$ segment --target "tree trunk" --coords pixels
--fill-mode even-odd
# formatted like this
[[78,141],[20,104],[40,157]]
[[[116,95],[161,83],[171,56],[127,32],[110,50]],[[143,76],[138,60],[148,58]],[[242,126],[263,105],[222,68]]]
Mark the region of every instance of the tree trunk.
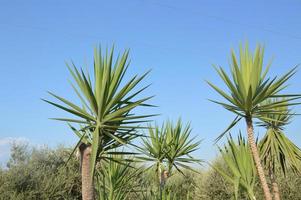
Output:
[[272,200],[272,197],[266,179],[263,168],[261,164],[260,158],[255,140],[254,135],[254,133],[252,119],[249,117],[246,118],[247,127],[248,139],[249,143],[253,158],[254,158],[255,165],[260,181],[264,193],[265,199],[266,200]]
[[167,180],[168,176],[168,172],[164,169],[162,171],[162,163],[159,163],[158,166],[158,172],[159,188],[159,193],[161,200],[162,198],[163,193],[165,186],[165,184]]
[[274,200],[280,200],[280,194],[278,184],[275,177],[275,176],[273,171],[270,167],[269,174],[271,181],[273,193]]
[[82,185],[82,200],[94,200],[94,186],[93,177],[91,174],[91,154],[92,150],[90,145],[87,145],[83,143],[79,146],[79,148],[81,156],[81,167]]
[[158,166],[158,173],[159,187],[159,192],[160,198],[162,198],[163,184],[162,175],[162,171],[160,163]]
[[280,194],[278,185],[276,181],[274,181],[276,180],[272,181],[272,183],[274,198],[276,200],[280,200]]

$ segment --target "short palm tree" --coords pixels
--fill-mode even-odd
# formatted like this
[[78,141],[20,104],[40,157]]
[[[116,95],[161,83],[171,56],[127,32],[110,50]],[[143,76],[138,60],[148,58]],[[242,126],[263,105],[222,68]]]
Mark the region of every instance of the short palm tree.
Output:
[[195,141],[195,138],[190,138],[192,129],[189,123],[185,127],[180,119],[179,119],[175,125],[169,121],[163,124],[161,128],[157,126],[153,127],[149,126],[149,136],[147,139],[143,139],[143,146],[140,150],[145,156],[139,158],[152,163],[153,164],[149,167],[155,169],[158,175],[160,194],[164,188],[165,184],[167,180],[171,175],[174,168],[183,174],[182,168],[186,169],[193,170],[188,164],[195,163],[199,163],[203,161],[192,157],[191,153],[197,150],[199,146],[201,141]]
[[196,141],[196,137],[191,138],[191,134],[192,130],[190,123],[184,125],[180,118],[175,125],[170,121],[167,122],[165,131],[166,131],[167,156],[168,164],[168,173],[171,174],[173,168],[174,168],[183,174],[181,168],[193,170],[188,164],[197,163],[201,164],[202,160],[192,157],[191,154],[198,149],[201,142],[201,140]]
[[167,155],[167,149],[165,129],[164,124],[160,127],[156,124],[153,128],[150,124],[148,130],[149,135],[147,139],[143,138],[142,137],[143,147],[139,149],[142,153],[143,153],[144,157],[138,157],[139,159],[152,163],[148,169],[152,169],[158,173],[158,179],[159,185],[161,190],[165,182],[164,179],[166,168],[167,162],[166,153]]
[[[128,49],[120,56],[114,60],[114,48],[102,55],[100,48],[94,50],[94,65],[92,77],[89,72],[78,68],[72,63],[73,67],[68,66],[75,83],[71,83],[80,103],[74,103],[52,93],[49,93],[58,100],[62,104],[47,100],[43,100],[73,115],[73,118],[56,118],[54,119],[74,124],[79,124],[78,128],[71,127],[79,138],[79,141],[75,148],[79,147],[81,158],[82,188],[82,194],[83,200],[90,200],[94,199],[94,184],[93,179],[95,164],[100,160],[110,158],[103,155],[109,151],[125,144],[129,144],[132,140],[138,136],[136,128],[140,128],[139,123],[149,121],[145,119],[152,115],[138,115],[133,113],[133,109],[143,106],[149,106],[144,103],[152,97],[140,98],[139,96],[148,86],[137,89],[139,83],[145,78],[148,73],[146,73],[141,76],[136,75],[126,82],[123,81],[129,65],[128,58]],[[114,154],[118,153],[114,150]]]
[[[263,189],[266,200],[270,200],[272,199],[270,191],[267,183],[254,137],[253,122],[253,118],[258,118],[267,113],[273,113],[275,109],[285,106],[285,102],[291,105],[293,100],[300,97],[300,95],[293,95],[279,94],[286,86],[287,81],[295,74],[297,68],[294,68],[280,78],[272,78],[274,79],[267,78],[267,74],[270,67],[270,63],[264,68],[263,64],[264,52],[263,48],[259,45],[257,47],[254,54],[249,51],[248,44],[244,48],[240,46],[239,61],[233,50],[231,56],[231,75],[229,76],[222,67],[215,67],[217,72],[227,87],[228,91],[224,91],[210,82],[207,83],[224,98],[227,100],[227,103],[216,101],[212,101],[222,106],[226,109],[237,115],[230,125],[217,139],[218,140],[242,119],[245,119],[247,127],[247,132],[248,140],[254,160],[259,178]],[[263,104],[261,103],[272,97],[287,97],[286,101],[272,102],[268,104]]]
[[[120,156],[113,155],[112,160],[102,163],[101,168],[97,169],[97,188],[99,200],[124,200],[129,199],[132,194],[141,192],[139,188],[139,184],[136,180],[138,176],[142,173],[142,170],[134,168],[131,162],[125,160],[127,159]],[[115,162],[118,161],[120,162]]]
[[255,179],[256,170],[250,149],[248,145],[240,134],[238,138],[238,143],[234,141],[232,137],[228,138],[228,144],[223,148],[219,149],[223,159],[227,167],[228,170],[217,167],[212,167],[220,174],[230,183],[234,186],[234,198],[237,200],[238,198],[239,191],[245,192],[250,200],[255,200],[254,189],[256,178]]
[[[269,113],[265,115],[261,122],[259,122],[259,125],[265,127],[267,131],[263,139],[259,142],[259,146],[261,157],[263,161],[265,167],[268,169],[270,178],[272,185],[273,193],[275,200],[280,200],[280,196],[279,189],[276,177],[276,172],[279,167],[285,176],[287,170],[291,169],[295,172],[301,172],[301,149],[297,147],[294,143],[287,138],[284,132],[285,126],[289,124],[293,115],[294,115],[291,111],[287,106],[276,109],[274,113]],[[270,104],[276,102],[286,100],[284,99],[268,99],[264,104]]]

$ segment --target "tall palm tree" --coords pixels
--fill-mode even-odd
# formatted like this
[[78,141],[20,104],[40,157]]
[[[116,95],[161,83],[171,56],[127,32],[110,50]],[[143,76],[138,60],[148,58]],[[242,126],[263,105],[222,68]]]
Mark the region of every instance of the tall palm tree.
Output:
[[192,130],[190,124],[183,125],[183,124],[180,118],[175,125],[171,121],[167,121],[160,129],[158,126],[153,127],[149,126],[149,136],[147,139],[143,139],[143,146],[140,150],[144,155],[144,157],[140,157],[140,159],[153,163],[149,168],[154,168],[158,175],[159,189],[161,194],[167,180],[172,174],[172,169],[174,168],[178,171],[183,174],[182,168],[195,171],[189,164],[194,163],[199,163],[203,161],[192,157],[191,153],[197,150],[199,146],[201,141],[195,141],[195,138],[190,138]]
[[[43,100],[73,115],[73,118],[54,118],[54,119],[74,124],[81,125],[77,128],[71,127],[79,138],[79,143],[75,146],[73,154],[78,147],[81,155],[82,191],[83,200],[90,200],[94,199],[94,182],[93,177],[96,162],[103,159],[111,159],[106,156],[109,151],[125,144],[129,144],[131,140],[138,136],[137,131],[139,124],[149,120],[144,119],[153,115],[138,115],[132,112],[135,108],[142,106],[150,106],[144,103],[152,97],[141,98],[140,95],[148,86],[136,89],[139,83],[145,78],[148,73],[146,73],[141,76],[136,75],[126,82],[123,81],[129,65],[128,58],[129,51],[127,50],[120,56],[114,59],[114,48],[102,55],[100,48],[94,50],[94,60],[93,77],[91,77],[89,72],[78,68],[72,63],[72,66],[67,65],[74,80],[71,84],[75,93],[78,97],[79,103],[76,101],[72,102],[65,99],[52,93],[49,93],[62,104],[47,100]],[[118,154],[115,150],[113,153]]]
[[[267,113],[273,113],[276,108],[283,107],[285,102],[289,104],[293,104],[292,101],[301,96],[299,95],[293,95],[279,94],[286,86],[287,81],[295,74],[297,68],[294,68],[280,78],[276,77],[272,79],[266,77],[270,66],[270,63],[264,68],[263,64],[264,52],[263,48],[259,45],[257,47],[253,55],[249,50],[248,45],[244,48],[240,46],[239,60],[232,49],[231,60],[231,72],[230,77],[222,67],[215,67],[217,72],[227,87],[229,91],[224,91],[210,82],[207,83],[224,98],[227,100],[227,103],[216,101],[212,101],[222,106],[226,109],[237,115],[229,126],[217,139],[218,140],[242,119],[245,119],[247,127],[247,132],[248,140],[261,184],[266,200],[271,200],[271,194],[267,183],[254,136],[253,123],[253,118],[257,118]],[[282,101],[266,104],[261,103],[272,97],[287,97],[286,101]]]
[[[280,168],[283,174],[285,175],[287,170],[291,169],[295,172],[301,172],[301,149],[296,146],[289,138],[287,138],[284,132],[285,126],[289,124],[294,113],[293,114],[287,106],[276,109],[274,113],[269,113],[265,115],[261,122],[259,122],[259,125],[265,127],[267,131],[264,137],[259,143],[259,148],[262,160],[265,166],[268,170],[272,186],[273,193],[275,200],[280,200],[280,194],[276,174],[277,169]],[[269,99],[263,104],[269,104],[284,100],[286,99]]]
[[241,189],[247,195],[250,200],[255,200],[256,198],[254,194],[254,188],[256,179],[255,177],[256,171],[254,163],[250,149],[247,143],[244,139],[240,134],[238,138],[238,143],[235,142],[232,137],[228,138],[228,144],[223,148],[219,148],[220,152],[228,170],[213,166],[214,169],[220,174],[230,183],[234,186],[234,198],[237,200],[238,198],[238,194]]

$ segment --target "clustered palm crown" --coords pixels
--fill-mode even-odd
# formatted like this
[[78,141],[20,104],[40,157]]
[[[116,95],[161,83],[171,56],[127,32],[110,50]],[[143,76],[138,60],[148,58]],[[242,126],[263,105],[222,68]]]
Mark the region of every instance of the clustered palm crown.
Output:
[[[219,139],[239,121],[243,118],[252,119],[253,117],[257,118],[273,120],[268,116],[264,116],[268,113],[274,113],[275,109],[286,106],[294,105],[293,101],[301,97],[298,95],[292,95],[280,94],[281,91],[287,87],[286,83],[296,72],[296,67],[291,70],[280,78],[276,77],[272,79],[267,77],[267,76],[271,63],[267,64],[265,68],[263,63],[264,53],[264,49],[259,44],[256,48],[254,54],[250,53],[247,44],[244,48],[240,46],[239,56],[239,60],[232,49],[231,55],[231,76],[228,75],[222,67],[215,67],[217,72],[227,87],[228,91],[227,93],[207,80],[208,84],[224,98],[228,101],[225,103],[218,101],[210,100],[222,106],[226,109],[236,114],[237,116],[226,131],[217,139]],[[275,102],[268,102],[263,104],[264,101],[270,98],[276,98],[279,97],[286,97],[286,99]]]
[[201,140],[196,141],[195,137],[190,138],[192,131],[192,129],[190,123],[189,123],[184,126],[180,118],[175,125],[170,121],[167,122],[165,132],[166,130],[166,145],[167,153],[166,155],[169,162],[169,171],[171,171],[171,168],[174,167],[178,170],[180,170],[179,167],[181,167],[191,169],[187,164],[192,163],[200,163],[201,161],[200,159],[196,159],[191,156],[191,152],[192,153],[197,150],[201,142]]
[[[301,171],[300,164],[301,166],[301,149],[294,144],[284,133],[285,126],[289,124],[291,119],[295,114],[286,106],[282,106],[284,107],[277,108],[274,113],[267,113],[265,118],[260,121],[258,125],[265,127],[267,130],[265,135],[262,139],[259,144],[260,151],[261,153],[261,157],[265,165],[266,166],[275,173],[276,169],[280,168],[283,173],[286,174],[287,169],[291,169],[295,172],[300,173]],[[285,101],[285,99],[270,99],[263,103],[269,104],[270,102]]]
[[[80,100],[80,104],[74,103],[52,93],[49,93],[63,104],[45,100],[43,100],[71,114],[76,118],[53,118],[64,122],[81,124],[80,128],[71,127],[80,139],[78,144],[75,148],[82,142],[92,146],[92,164],[100,157],[102,153],[128,143],[133,139],[138,136],[137,129],[140,123],[148,122],[147,118],[154,115],[137,115],[132,112],[134,108],[141,106],[152,106],[144,103],[153,97],[142,98],[139,96],[148,86],[136,89],[141,81],[147,76],[148,72],[140,76],[136,75],[127,82],[122,82],[129,66],[128,57],[129,51],[127,50],[114,61],[114,48],[102,55],[101,48],[94,50],[94,61],[93,76],[91,77],[89,72],[82,69],[78,69],[73,63],[68,68],[75,82],[71,84],[74,91]],[[92,165],[92,172],[94,172],[94,164]]]
[[288,102],[285,101],[285,98],[280,98],[282,99],[276,98],[270,98],[265,101],[261,104],[269,104],[276,103],[280,101],[283,102],[283,106],[275,108],[273,113],[266,113],[262,115],[258,118],[262,119],[257,123],[258,125],[266,128],[267,129],[283,130],[290,122],[294,114],[287,106]]
[[192,129],[189,123],[185,127],[180,119],[179,119],[175,125],[170,121],[167,122],[160,127],[156,124],[155,127],[149,126],[149,137],[143,139],[143,146],[140,150],[144,156],[139,158],[154,163],[150,166],[155,168],[162,167],[167,167],[170,174],[172,168],[175,167],[178,171],[182,172],[180,168],[183,168],[193,170],[188,164],[193,163],[199,163],[202,161],[191,156],[191,153],[197,150],[199,145],[201,141],[195,141],[195,138],[190,138]]

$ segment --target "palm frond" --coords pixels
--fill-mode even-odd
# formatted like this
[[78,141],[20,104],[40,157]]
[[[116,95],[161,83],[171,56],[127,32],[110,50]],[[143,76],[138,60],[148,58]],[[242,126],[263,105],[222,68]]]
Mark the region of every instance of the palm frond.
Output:
[[146,102],[153,97],[140,98],[141,94],[148,86],[138,89],[139,85],[145,78],[149,72],[140,76],[136,75],[132,77],[129,81],[125,82],[124,77],[127,71],[129,65],[128,58],[129,51],[127,49],[121,56],[114,60],[114,46],[111,50],[107,50],[105,54],[101,54],[101,48],[94,50],[94,66],[92,76],[89,72],[75,66],[74,63],[67,65],[73,79],[72,87],[74,91],[79,98],[80,102],[79,104],[70,101],[57,95],[50,93],[59,103],[53,101],[45,100],[44,101],[73,115],[76,118],[54,118],[57,120],[64,121],[69,123],[82,124],[88,128],[83,131],[77,130],[75,132],[80,139],[84,132],[90,132],[86,134],[87,139],[82,141],[92,146],[92,154],[91,158],[93,163],[91,171],[94,172],[95,163],[97,159],[104,150],[108,151],[112,149],[128,143],[139,135],[135,130],[141,128],[140,124],[148,121],[153,115],[138,115],[133,112],[135,108],[143,106],[152,106]]

